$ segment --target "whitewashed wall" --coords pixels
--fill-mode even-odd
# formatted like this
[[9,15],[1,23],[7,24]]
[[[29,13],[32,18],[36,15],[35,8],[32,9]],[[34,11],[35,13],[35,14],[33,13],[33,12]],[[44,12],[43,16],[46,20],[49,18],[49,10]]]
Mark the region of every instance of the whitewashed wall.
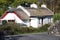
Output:
[[47,18],[43,19],[43,25],[46,24],[54,22],[53,21],[53,17],[51,18]]
[[6,21],[11,20],[15,20],[16,23],[22,23],[24,22],[20,19],[18,18],[20,17],[16,16],[17,15],[13,13],[9,13],[1,20],[8,20]]
[[53,23],[53,16],[51,19],[51,23]]
[[38,18],[31,18],[31,26],[35,28],[37,28],[39,23]]
[[[42,26],[42,19],[38,20],[38,18],[31,18],[31,22],[30,23],[32,27],[37,28]],[[50,19],[47,18],[43,19],[43,25],[47,24],[51,22],[52,24],[53,20],[53,17]],[[40,23],[39,24],[39,22],[40,22]]]
[[46,24],[48,24],[49,20],[50,19],[46,18],[44,19],[43,20],[43,25]]
[[1,20],[14,20],[14,14],[13,13],[9,13]]
[[30,27],[30,21],[29,20],[26,22],[24,23],[28,26],[26,27]]

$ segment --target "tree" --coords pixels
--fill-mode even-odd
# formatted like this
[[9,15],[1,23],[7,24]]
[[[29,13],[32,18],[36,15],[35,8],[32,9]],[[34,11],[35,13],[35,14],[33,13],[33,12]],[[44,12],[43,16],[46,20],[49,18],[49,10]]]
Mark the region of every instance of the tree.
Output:
[[20,5],[25,6],[25,3],[36,3],[38,1],[36,0],[15,0],[14,3],[11,4],[12,7],[13,5],[16,6]]
[[58,20],[60,20],[60,13],[56,13],[54,16],[54,17],[53,21],[56,22]]
[[32,4],[33,3],[37,3],[39,6],[43,3],[47,4],[48,8],[55,12],[60,12],[60,0],[0,0],[0,9],[1,7],[0,11],[2,9],[1,15],[7,10],[8,6],[17,7],[19,5],[25,6],[25,3]]

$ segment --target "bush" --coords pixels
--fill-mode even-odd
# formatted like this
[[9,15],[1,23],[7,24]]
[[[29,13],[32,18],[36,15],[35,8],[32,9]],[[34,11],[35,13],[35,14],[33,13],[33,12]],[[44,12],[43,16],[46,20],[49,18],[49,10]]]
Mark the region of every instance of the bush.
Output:
[[31,27],[23,27],[15,23],[11,24],[10,22],[9,24],[3,25],[0,27],[0,30],[3,30],[5,35],[8,35],[17,34],[30,33],[43,32],[47,31],[47,29],[50,25],[47,24],[42,27],[38,28],[34,28],[30,26]]
[[39,28],[41,32],[43,32],[47,31],[49,26],[51,25],[49,24],[45,24],[45,25]]
[[57,22],[55,21],[60,20],[60,12],[59,14],[55,14],[54,16],[54,20],[52,21]]
[[14,23],[15,24],[9,24],[11,23],[4,25],[3,24],[0,28],[1,31],[2,29],[5,33],[3,34],[7,35],[16,34],[18,34],[20,27],[19,29],[19,25]]
[[3,20],[2,23],[4,25],[8,22],[5,20]]

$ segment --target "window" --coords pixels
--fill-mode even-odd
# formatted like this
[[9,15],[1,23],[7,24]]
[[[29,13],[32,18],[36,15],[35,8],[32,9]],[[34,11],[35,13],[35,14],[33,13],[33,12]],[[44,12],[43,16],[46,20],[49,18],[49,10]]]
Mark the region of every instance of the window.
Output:
[[15,20],[8,20],[8,22],[15,22]]

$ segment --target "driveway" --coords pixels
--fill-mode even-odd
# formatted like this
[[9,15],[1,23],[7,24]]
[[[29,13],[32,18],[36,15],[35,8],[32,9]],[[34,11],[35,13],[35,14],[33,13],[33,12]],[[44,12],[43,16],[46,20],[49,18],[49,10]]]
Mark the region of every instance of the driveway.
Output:
[[36,34],[27,34],[19,35],[11,36],[7,37],[9,36],[5,37],[5,40],[60,40],[60,36],[49,35],[46,33],[38,33]]

